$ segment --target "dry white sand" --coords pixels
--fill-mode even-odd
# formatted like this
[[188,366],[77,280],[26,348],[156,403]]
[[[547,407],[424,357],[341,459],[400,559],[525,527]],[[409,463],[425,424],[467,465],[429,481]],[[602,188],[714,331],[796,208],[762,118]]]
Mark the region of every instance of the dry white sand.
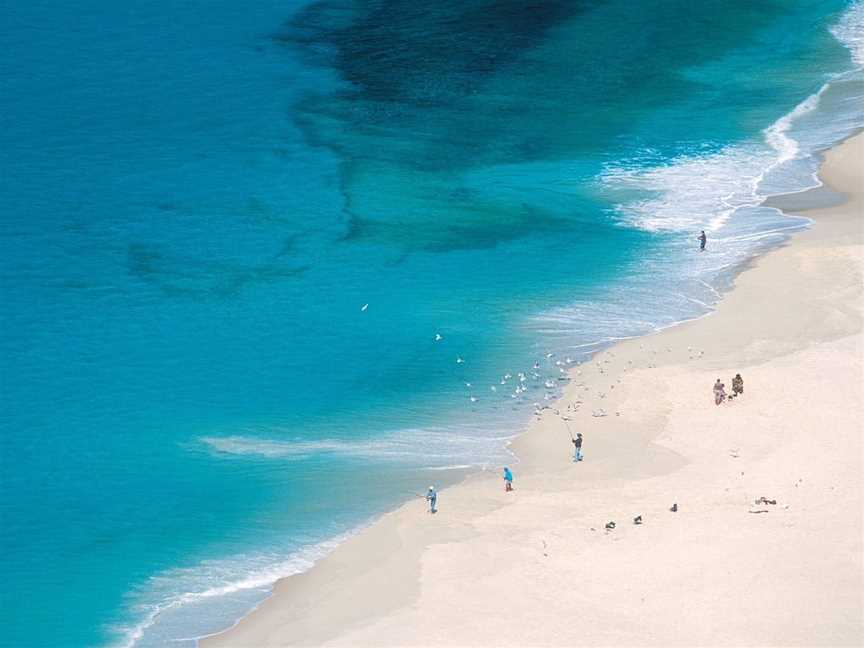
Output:
[[[741,274],[712,316],[617,346],[579,368],[557,408],[584,437],[585,462],[571,463],[572,449],[562,418],[549,409],[516,444],[515,492],[505,494],[499,475],[481,474],[441,493],[438,515],[427,515],[423,501],[409,502],[341,546],[309,572],[278,583],[273,597],[230,631],[202,642],[206,648],[311,645],[366,646],[697,646],[864,646],[864,529],[862,525],[864,386],[862,367],[862,315],[864,137],[857,136],[829,153],[821,175],[827,184],[850,197],[838,207],[808,211],[815,225]],[[736,371],[744,375],[745,396],[715,407],[710,387],[718,376],[729,386]],[[762,496],[777,504],[754,504]],[[601,407],[608,416],[592,416]]]

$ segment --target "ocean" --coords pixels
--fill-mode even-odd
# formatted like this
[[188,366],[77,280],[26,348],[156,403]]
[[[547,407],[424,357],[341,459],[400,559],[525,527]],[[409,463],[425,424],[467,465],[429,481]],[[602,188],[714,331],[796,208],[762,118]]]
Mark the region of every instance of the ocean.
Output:
[[[193,646],[196,638],[228,627],[267,596],[275,579],[305,570],[341,540],[429,486],[451,484],[467,472],[517,462],[506,446],[538,406],[556,396],[567,368],[614,342],[707,314],[743,264],[808,224],[760,204],[765,197],[815,187],[819,152],[864,125],[864,3],[845,0],[604,0],[527,2],[463,0],[425,6],[402,0],[114,2],[32,0],[3,6],[0,111],[0,288],[3,297],[0,327],[0,644],[18,647]],[[707,232],[708,250],[698,253],[698,231]]]

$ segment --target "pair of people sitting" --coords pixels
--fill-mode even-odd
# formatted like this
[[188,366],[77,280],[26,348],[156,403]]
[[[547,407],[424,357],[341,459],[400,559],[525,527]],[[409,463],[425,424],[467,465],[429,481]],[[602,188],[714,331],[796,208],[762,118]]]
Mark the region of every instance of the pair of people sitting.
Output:
[[[718,378],[715,383],[713,388],[715,399],[715,405],[719,405],[727,399],[727,395],[725,391],[725,384]],[[733,398],[742,395],[744,390],[743,379],[739,373],[732,379],[732,395],[728,398]]]

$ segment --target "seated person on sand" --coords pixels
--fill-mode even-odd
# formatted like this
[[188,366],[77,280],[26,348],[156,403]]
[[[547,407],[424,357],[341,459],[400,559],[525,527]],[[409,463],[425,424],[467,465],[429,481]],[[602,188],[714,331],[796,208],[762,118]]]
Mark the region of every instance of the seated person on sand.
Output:
[[718,378],[714,385],[713,389],[715,398],[715,405],[719,405],[724,401],[726,397],[725,390],[725,386]]
[[743,379],[739,373],[735,375],[732,381],[732,390],[734,395],[743,395],[744,386],[743,383]]

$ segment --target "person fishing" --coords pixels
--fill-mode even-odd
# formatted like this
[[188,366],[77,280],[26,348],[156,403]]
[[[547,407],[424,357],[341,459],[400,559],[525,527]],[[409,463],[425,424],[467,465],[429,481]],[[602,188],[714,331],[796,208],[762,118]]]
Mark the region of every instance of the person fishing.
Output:
[[509,492],[513,490],[512,484],[513,480],[513,475],[509,468],[510,467],[504,467],[503,472],[503,477],[505,484],[505,492]]
[[437,513],[437,492],[434,487],[430,485],[426,494],[425,498],[429,503],[429,512],[433,514]]
[[571,439],[574,446],[574,455],[573,462],[579,462],[583,460],[582,447],[582,434],[578,432],[576,438]]
[[705,251],[706,246],[707,242],[707,237],[704,230],[702,230],[698,239],[700,243],[700,251]]

